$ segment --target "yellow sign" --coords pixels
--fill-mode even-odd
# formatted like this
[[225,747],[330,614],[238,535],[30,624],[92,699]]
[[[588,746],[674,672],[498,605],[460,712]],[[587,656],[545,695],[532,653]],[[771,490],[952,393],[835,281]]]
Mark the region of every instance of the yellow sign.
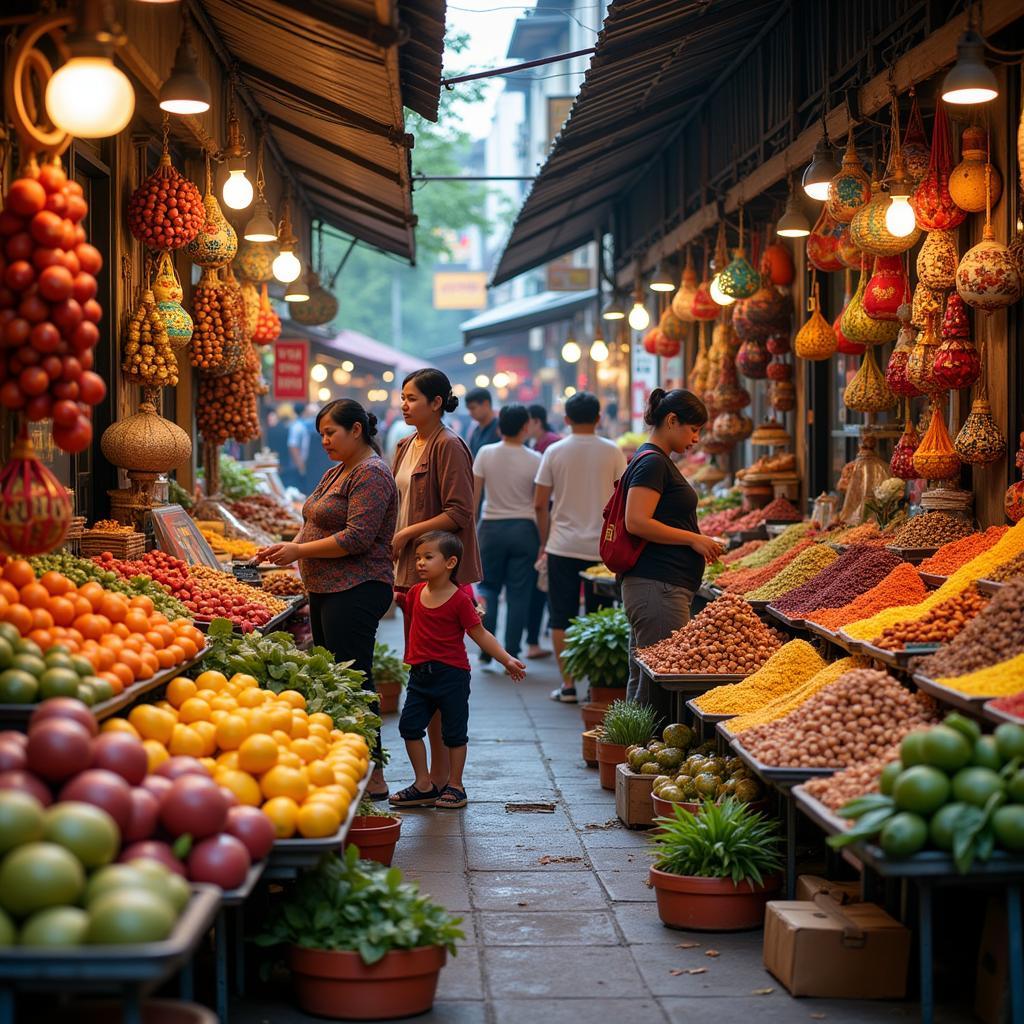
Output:
[[478,310],[487,308],[487,276],[485,272],[441,271],[433,273],[433,307],[439,310]]

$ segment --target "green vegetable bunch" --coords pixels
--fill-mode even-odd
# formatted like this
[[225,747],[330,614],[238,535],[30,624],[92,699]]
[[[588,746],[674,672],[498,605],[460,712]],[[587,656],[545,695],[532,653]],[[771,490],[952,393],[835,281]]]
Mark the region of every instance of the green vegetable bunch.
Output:
[[603,738],[606,742],[631,746],[639,746],[646,745],[654,733],[658,718],[656,711],[650,706],[622,700],[618,700],[612,703],[605,715],[603,726]]
[[562,657],[563,666],[570,677],[577,680],[588,679],[591,686],[623,686],[629,671],[628,657],[629,625],[624,611],[620,608],[606,608],[583,616],[572,619],[565,633],[565,645]]
[[189,510],[193,504],[192,494],[178,483],[176,479],[171,478],[169,481],[168,494],[169,502],[179,504],[184,508]]
[[679,806],[675,807],[673,816],[656,818],[660,831],[654,838],[655,866],[660,870],[679,876],[729,878],[736,884],[746,881],[761,885],[765,876],[780,870],[782,866],[781,841],[776,823],[731,797],[727,797],[720,805],[706,799],[696,815]]
[[404,663],[397,653],[388,644],[378,641],[375,645],[372,667],[372,675],[375,683],[384,682],[397,682],[404,687],[408,681],[410,666]]
[[307,949],[357,952],[367,967],[378,962],[391,950],[408,950],[425,946],[444,946],[453,956],[457,953],[455,942],[465,936],[458,926],[462,919],[449,914],[444,908],[420,894],[417,884],[403,881],[401,870],[359,859],[357,847],[348,847],[343,857],[327,853],[314,870],[303,873],[285,900],[276,906],[255,941],[259,946],[294,945]]
[[[259,484],[257,476],[250,470],[244,467],[237,461],[221,452],[219,461],[220,483],[220,492],[223,497],[229,500],[234,500],[251,497],[257,494],[259,490]],[[198,474],[202,481],[202,469]]]
[[209,650],[199,668],[219,670],[229,677],[237,673],[253,675],[262,687],[277,693],[293,688],[305,697],[307,712],[326,712],[339,730],[361,734],[373,750],[381,725],[381,718],[371,712],[370,707],[376,698],[372,692],[361,689],[365,674],[350,667],[351,663],[338,663],[327,649],[315,646],[306,651],[297,649],[292,635],[287,632],[235,634],[230,620],[218,618],[211,623],[208,634]]

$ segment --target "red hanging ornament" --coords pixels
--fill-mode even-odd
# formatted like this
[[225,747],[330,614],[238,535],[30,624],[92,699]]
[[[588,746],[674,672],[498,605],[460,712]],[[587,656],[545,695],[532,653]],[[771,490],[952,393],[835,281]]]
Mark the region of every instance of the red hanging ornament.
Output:
[[890,468],[894,476],[906,480],[917,479],[918,474],[914,466],[914,454],[919,446],[920,440],[911,420],[908,406],[908,412],[905,429],[898,442],[894,447],[890,463]]
[[741,375],[749,379],[764,379],[767,375],[767,371],[770,355],[763,343],[756,340],[749,340],[743,342],[737,355],[736,360],[737,369]]
[[655,338],[655,350],[657,355],[664,358],[672,358],[678,355],[681,349],[680,342],[669,337],[661,330],[657,329],[657,334]]
[[646,352],[653,355],[658,354],[658,347],[659,339],[663,336],[657,327],[653,327],[644,335],[642,344]]
[[897,312],[904,299],[908,285],[901,255],[875,258],[873,273],[867,284],[862,302],[865,311],[871,319],[885,321],[896,321]]
[[70,525],[73,509],[70,497],[58,480],[37,458],[27,432],[23,432],[14,443],[12,457],[0,472],[0,550],[6,554],[26,557],[50,552],[61,544]]
[[959,295],[954,292],[948,298],[941,331],[942,342],[936,352],[933,366],[934,378],[943,388],[954,390],[969,387],[977,380],[980,372],[980,356],[970,336],[970,326],[965,305]]
[[259,310],[257,314],[255,328],[252,335],[252,343],[259,345],[271,344],[279,338],[282,330],[282,326],[280,318],[269,302],[268,285],[264,282],[261,288]]
[[949,189],[949,177],[953,168],[948,121],[943,102],[938,102],[935,115],[930,161],[927,173],[909,199],[915,213],[917,226],[925,231],[951,230],[959,226],[966,219],[966,213],[955,204]]
[[[1006,492],[1004,502],[1004,508],[1008,519],[1014,523],[1024,520],[1024,479],[1011,485]],[[1015,463],[1018,470],[1024,473],[1024,431],[1019,436],[1020,446],[1016,454]]]
[[827,206],[823,206],[817,222],[806,240],[806,252],[808,261],[813,267],[822,272],[835,272],[843,269],[844,265],[838,256],[838,246],[843,227],[828,214]]

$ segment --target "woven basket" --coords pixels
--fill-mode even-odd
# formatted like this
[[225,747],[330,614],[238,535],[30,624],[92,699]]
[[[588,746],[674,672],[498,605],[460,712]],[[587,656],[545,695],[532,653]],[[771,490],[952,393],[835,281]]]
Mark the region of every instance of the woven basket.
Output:
[[93,530],[88,530],[83,532],[79,541],[79,550],[82,557],[91,557],[109,552],[121,560],[133,560],[141,557],[145,552],[145,535],[137,532],[127,533],[117,533]]

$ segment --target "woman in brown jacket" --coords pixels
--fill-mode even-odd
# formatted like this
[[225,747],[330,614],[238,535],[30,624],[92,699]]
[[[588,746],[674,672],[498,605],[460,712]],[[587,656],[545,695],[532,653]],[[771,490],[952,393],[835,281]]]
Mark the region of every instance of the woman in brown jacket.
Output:
[[[415,566],[416,539],[429,532],[439,530],[455,533],[464,546],[457,579],[458,585],[478,583],[483,577],[475,525],[472,457],[468,445],[442,422],[443,413],[453,411],[459,405],[446,375],[438,369],[423,369],[410,374],[403,382],[401,398],[403,419],[417,430],[398,444],[392,468],[400,494],[397,527],[392,544],[396,589],[404,590],[420,582]],[[441,740],[439,715],[435,715],[428,730],[431,750],[431,779],[441,791],[448,782],[448,753]]]

